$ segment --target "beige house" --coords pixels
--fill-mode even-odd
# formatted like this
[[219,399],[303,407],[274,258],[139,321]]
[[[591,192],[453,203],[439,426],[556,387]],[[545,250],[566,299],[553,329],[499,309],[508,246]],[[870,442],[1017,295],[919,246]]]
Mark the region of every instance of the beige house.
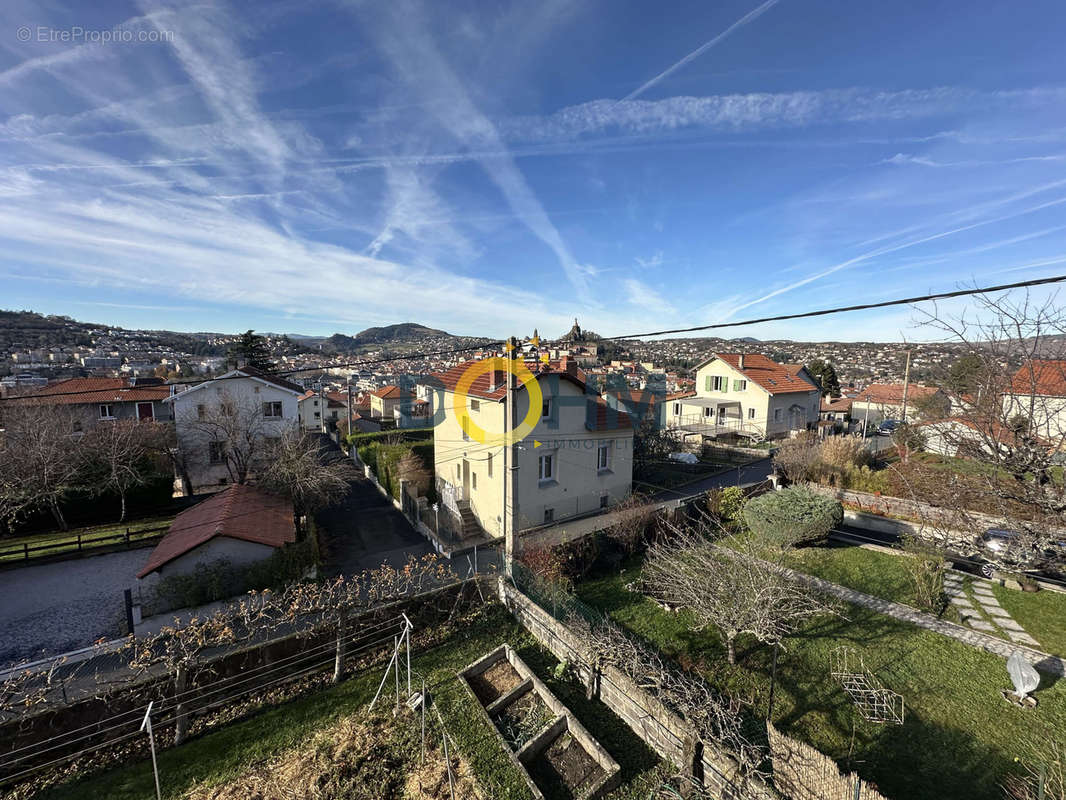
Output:
[[[554,523],[562,520],[597,513],[625,499],[631,490],[633,430],[628,415],[608,407],[597,395],[588,393],[581,372],[572,364],[543,368],[536,376],[543,398],[534,428],[512,451],[517,469],[513,489],[505,484],[508,476],[506,447],[490,438],[504,432],[506,384],[504,371],[484,372],[474,380],[460,409],[455,408],[457,382],[475,362],[467,362],[439,375],[437,422],[434,431],[436,483],[443,508],[463,523],[464,535],[476,533],[472,521],[491,538],[504,535],[504,513],[511,513],[515,532]],[[515,390],[516,419],[526,420],[531,397],[525,387]],[[487,444],[480,442],[474,426],[488,433]],[[542,365],[530,365],[532,371]]]
[[684,435],[719,438],[736,437],[758,440],[784,437],[817,426],[821,394],[818,386],[801,365],[782,365],[760,354],[716,354],[697,368],[695,393],[688,396],[667,398],[666,426],[678,430]]
[[1003,418],[1007,423],[1016,417],[1023,417],[1028,420],[1030,433],[1061,449],[1066,435],[1066,360],[1032,360],[1022,365],[1012,377],[1009,390],[1003,393]]

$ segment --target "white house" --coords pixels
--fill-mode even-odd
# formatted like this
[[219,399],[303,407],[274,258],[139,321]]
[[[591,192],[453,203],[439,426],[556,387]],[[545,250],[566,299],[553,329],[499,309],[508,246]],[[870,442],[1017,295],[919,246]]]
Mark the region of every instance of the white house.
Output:
[[717,438],[740,437],[751,439],[781,438],[816,426],[819,418],[821,390],[802,365],[780,364],[760,354],[716,354],[697,367],[695,393],[685,397],[668,397],[666,412],[666,425],[688,435]]
[[210,491],[239,480],[241,473],[254,473],[256,456],[261,454],[266,440],[278,438],[287,430],[299,427],[299,399],[304,393],[302,388],[281,378],[263,373],[250,367],[241,367],[165,400],[173,405],[178,447],[186,473],[181,480],[192,485],[182,487],[183,492]]
[[[515,488],[506,487],[505,445],[490,438],[504,431],[506,386],[503,371],[481,371],[456,409],[456,387],[462,376],[482,362],[467,362],[435,377],[440,380],[434,437],[435,468],[438,491],[444,505],[452,514],[473,521],[492,538],[504,534],[504,514],[510,513],[515,532],[601,511],[623,501],[631,491],[633,430],[628,415],[609,407],[598,395],[590,394],[576,365],[565,361],[553,366],[530,364],[543,396],[539,413],[531,414],[529,390],[521,386],[514,392],[516,419],[534,421],[533,427],[515,449]],[[490,434],[483,443],[477,429]]]
[[1030,360],[1021,366],[1012,377],[1010,385],[1003,395],[1003,420],[1009,422],[1015,417],[1024,417],[1028,422],[1029,432],[1057,448],[1062,449],[1066,434],[1066,360]]

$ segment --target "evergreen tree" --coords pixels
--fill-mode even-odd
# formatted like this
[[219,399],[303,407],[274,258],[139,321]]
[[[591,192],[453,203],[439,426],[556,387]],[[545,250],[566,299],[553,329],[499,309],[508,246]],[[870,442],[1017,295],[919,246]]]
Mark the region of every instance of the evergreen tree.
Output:
[[229,349],[227,355],[230,360],[242,362],[247,366],[260,370],[269,372],[274,370],[276,366],[271,358],[269,349],[263,336],[255,334],[253,330],[247,330]]
[[821,387],[823,396],[839,396],[841,391],[839,380],[834,366],[830,362],[819,359],[813,359],[807,367],[807,371],[817,380]]

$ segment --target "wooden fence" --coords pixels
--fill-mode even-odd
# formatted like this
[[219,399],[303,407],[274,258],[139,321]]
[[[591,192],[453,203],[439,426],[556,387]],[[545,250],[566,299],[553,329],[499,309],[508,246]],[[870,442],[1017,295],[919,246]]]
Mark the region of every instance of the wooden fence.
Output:
[[18,544],[0,545],[0,566],[22,563],[35,559],[59,556],[75,556],[106,549],[139,547],[158,541],[169,529],[169,525],[156,528],[133,530],[127,527],[125,532],[97,535],[78,533],[75,537],[57,533],[57,541],[32,544],[25,542]]

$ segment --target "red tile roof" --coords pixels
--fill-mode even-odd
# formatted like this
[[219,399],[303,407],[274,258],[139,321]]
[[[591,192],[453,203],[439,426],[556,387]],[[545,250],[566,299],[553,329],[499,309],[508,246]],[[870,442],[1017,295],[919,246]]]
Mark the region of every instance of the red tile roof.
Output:
[[179,514],[174,520],[168,532],[155,548],[137,577],[142,578],[216,537],[227,537],[267,545],[276,548],[295,541],[295,529],[292,503],[287,499],[266,493],[248,485],[234,485]]
[[411,393],[398,386],[392,385],[388,385],[371,392],[372,395],[381,399],[399,399],[412,397]]
[[[888,405],[902,405],[903,383],[893,384],[873,383],[862,390],[849,393],[854,401],[866,401],[869,396],[869,402]],[[929,387],[911,383],[907,389],[908,402],[916,399],[930,397],[940,390],[936,387]]]
[[[468,395],[485,399],[499,401],[504,399],[506,394],[506,373],[501,370],[495,370],[491,372],[482,372],[471,382]],[[473,367],[476,361],[469,361],[457,365],[443,373],[436,373],[431,376],[439,381],[447,391],[453,391],[464,374]],[[577,385],[584,391],[585,383],[579,375],[547,365],[536,375],[544,375],[554,374]],[[494,387],[491,391],[490,386]]]
[[629,415],[624,411],[611,409],[602,398],[596,398],[594,402],[590,399],[590,403],[595,403],[594,414],[588,414],[586,418],[586,428],[593,431],[599,432],[611,430],[632,429],[632,423]]
[[[782,365],[761,354],[755,353],[740,354],[736,353],[715,354],[715,356],[743,374],[750,380],[771,394],[806,392],[817,390],[817,386],[810,382],[799,374],[802,369],[802,365]],[[743,370],[739,367],[743,356]]]
[[38,395],[45,395],[39,399],[55,405],[72,405],[90,403],[141,402],[163,400],[171,395],[171,385],[160,384],[132,386],[127,378],[90,377],[92,378],[75,378],[53,382],[21,397],[32,398]]
[[820,408],[820,412],[824,413],[829,412],[846,412],[851,410],[853,402],[852,398],[842,397],[830,399],[822,397]]
[[1066,361],[1060,360],[1033,360],[1020,367],[1011,379],[1011,392],[1016,395],[1033,395],[1059,397],[1066,397]]

